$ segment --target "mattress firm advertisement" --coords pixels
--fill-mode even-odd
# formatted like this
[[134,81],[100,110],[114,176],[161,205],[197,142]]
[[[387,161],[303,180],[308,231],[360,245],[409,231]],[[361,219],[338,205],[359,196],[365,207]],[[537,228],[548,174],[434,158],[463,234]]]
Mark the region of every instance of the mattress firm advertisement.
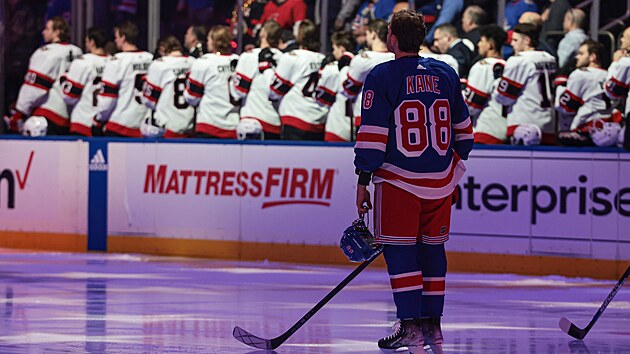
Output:
[[109,147],[109,234],[178,238],[331,245],[337,243],[342,232],[356,217],[354,188],[356,181],[352,165],[352,149],[345,147],[280,146],[197,144],[123,144],[111,143]]
[[[336,245],[341,233],[356,216],[354,204],[356,179],[352,168],[353,152],[349,147],[197,144],[135,144],[109,143],[109,235],[118,235],[325,245]],[[458,251],[503,252],[518,254],[545,253],[596,256],[607,259],[627,258],[630,236],[630,161],[628,154],[608,153],[565,153],[553,151],[485,150],[475,150],[467,163],[468,171],[460,183],[461,199],[454,208],[452,234],[449,249]]]
[[16,140],[0,140],[0,231],[41,232],[77,234],[85,235],[87,222],[87,177],[88,171],[87,144],[83,142]]

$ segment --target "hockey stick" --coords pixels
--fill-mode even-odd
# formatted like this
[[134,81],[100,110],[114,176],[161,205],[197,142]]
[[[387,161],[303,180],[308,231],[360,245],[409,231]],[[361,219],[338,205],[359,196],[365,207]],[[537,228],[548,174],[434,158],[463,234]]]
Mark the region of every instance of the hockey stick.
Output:
[[382,247],[369,259],[365,261],[360,265],[310,310],[289,329],[278,337],[270,339],[261,338],[252,334],[236,325],[233,330],[233,335],[235,339],[249,346],[260,349],[269,350],[273,350],[277,348],[281,345],[300,328],[317,312],[360,273],[376,259],[382,252]]
[[588,325],[583,329],[581,329],[576,326],[566,318],[560,318],[559,325],[562,330],[563,331],[571,336],[580,340],[584,338],[602,314],[608,305],[612,300],[630,274],[630,265],[617,283],[602,305],[600,307]]

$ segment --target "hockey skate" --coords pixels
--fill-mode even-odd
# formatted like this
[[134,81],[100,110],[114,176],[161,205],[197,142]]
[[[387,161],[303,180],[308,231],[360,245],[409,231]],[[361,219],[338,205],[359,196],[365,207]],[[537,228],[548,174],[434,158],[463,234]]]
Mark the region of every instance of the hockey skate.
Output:
[[423,348],[424,346],[424,338],[420,324],[420,320],[416,319],[407,319],[403,320],[400,320],[392,326],[393,333],[379,340],[377,345],[384,351],[389,352],[393,352],[406,346],[411,354],[422,354],[426,353]]
[[443,338],[440,322],[440,317],[427,317],[420,320],[421,329],[424,337],[424,344],[430,347],[431,351],[436,354],[442,354],[443,352],[442,348]]

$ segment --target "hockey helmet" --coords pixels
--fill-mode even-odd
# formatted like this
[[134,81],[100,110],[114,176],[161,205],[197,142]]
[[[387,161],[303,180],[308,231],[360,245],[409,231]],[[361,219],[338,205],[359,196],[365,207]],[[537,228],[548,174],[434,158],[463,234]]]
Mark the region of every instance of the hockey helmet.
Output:
[[238,140],[264,140],[264,134],[263,129],[261,124],[258,120],[250,118],[244,118],[239,121],[236,129]]
[[611,122],[607,122],[597,121],[591,128],[590,126],[589,132],[592,140],[595,145],[601,147],[606,147],[615,145],[617,143],[619,134],[621,130],[621,126],[617,123]]
[[39,137],[46,136],[47,132],[48,124],[46,118],[38,116],[33,116],[28,118],[24,123],[22,132],[24,136]]
[[370,259],[382,251],[383,245],[375,243],[374,237],[369,230],[362,218],[359,218],[354,221],[343,233],[340,243],[340,248],[348,259],[353,262],[362,262]]
[[153,112],[149,110],[143,119],[142,124],[141,122],[140,130],[143,136],[153,138],[158,137],[162,137],[165,131],[164,126],[159,123],[154,117]]
[[542,134],[540,127],[534,124],[525,123],[517,126],[511,138],[511,145],[522,145],[526,146],[539,145],[541,140]]

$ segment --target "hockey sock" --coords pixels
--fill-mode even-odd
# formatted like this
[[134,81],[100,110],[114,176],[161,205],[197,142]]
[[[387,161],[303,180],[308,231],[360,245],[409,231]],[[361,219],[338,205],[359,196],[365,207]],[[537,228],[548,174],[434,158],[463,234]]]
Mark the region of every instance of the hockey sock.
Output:
[[423,275],[422,310],[422,317],[438,317],[442,315],[444,306],[445,286],[445,278],[447,270],[447,262],[444,244],[432,245],[421,243],[418,246],[417,260]]
[[416,260],[418,255],[417,244],[411,245],[385,245],[384,250],[384,255],[390,279],[395,304],[397,308],[397,317],[401,319],[420,318],[422,311],[422,299],[423,277],[420,267]]

